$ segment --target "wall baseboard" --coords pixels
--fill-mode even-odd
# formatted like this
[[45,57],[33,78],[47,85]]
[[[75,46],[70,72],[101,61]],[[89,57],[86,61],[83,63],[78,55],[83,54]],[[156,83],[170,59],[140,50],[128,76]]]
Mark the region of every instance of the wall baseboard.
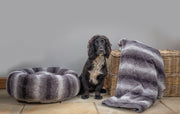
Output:
[[6,87],[6,82],[7,78],[5,77],[0,77],[0,89],[5,89]]

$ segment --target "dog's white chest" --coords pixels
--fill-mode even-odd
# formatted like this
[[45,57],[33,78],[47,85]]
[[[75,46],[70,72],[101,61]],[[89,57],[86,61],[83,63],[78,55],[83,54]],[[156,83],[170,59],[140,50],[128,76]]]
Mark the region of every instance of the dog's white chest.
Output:
[[93,66],[94,66],[92,70],[90,72],[89,70],[90,76],[90,80],[88,81],[92,82],[91,81],[95,84],[97,84],[98,83],[97,78],[97,77],[99,74],[103,74],[101,70],[102,66],[104,63],[104,56],[101,56],[101,55],[97,57],[93,62]]

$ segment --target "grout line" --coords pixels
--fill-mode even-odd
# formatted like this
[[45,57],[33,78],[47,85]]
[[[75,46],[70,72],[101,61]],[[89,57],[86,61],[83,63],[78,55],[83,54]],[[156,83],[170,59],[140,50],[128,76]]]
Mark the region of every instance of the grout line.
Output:
[[23,105],[23,107],[20,112],[19,114],[21,114],[24,109],[25,105]]
[[164,103],[160,100],[159,100],[161,104],[162,104],[171,111],[175,114],[176,114],[176,112]]
[[99,114],[100,114],[98,109],[95,103],[96,102],[93,102],[94,106],[95,106],[96,110],[98,113]]

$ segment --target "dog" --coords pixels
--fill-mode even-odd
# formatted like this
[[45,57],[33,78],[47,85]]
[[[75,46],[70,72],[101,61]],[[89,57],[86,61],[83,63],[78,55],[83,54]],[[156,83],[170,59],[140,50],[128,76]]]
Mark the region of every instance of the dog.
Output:
[[82,92],[81,90],[82,95],[81,98],[84,99],[88,99],[89,97],[89,92],[91,92],[95,91],[95,99],[102,99],[102,97],[100,94],[103,89],[102,89],[104,82],[104,80],[108,72],[107,71],[107,67],[106,60],[109,56],[111,51],[111,45],[108,38],[106,36],[100,35],[95,35],[89,40],[88,49],[88,58],[85,64],[82,72],[80,76],[81,86],[82,84],[81,88]]

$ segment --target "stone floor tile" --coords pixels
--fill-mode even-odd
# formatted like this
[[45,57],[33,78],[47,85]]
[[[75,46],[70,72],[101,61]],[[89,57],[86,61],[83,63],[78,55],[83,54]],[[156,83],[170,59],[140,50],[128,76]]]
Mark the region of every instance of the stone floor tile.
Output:
[[15,99],[8,95],[7,91],[4,89],[0,89],[0,114],[20,114],[20,113],[23,108],[23,104],[16,101]]
[[161,101],[163,104],[172,110],[177,114],[180,114],[180,97],[164,97]]
[[9,95],[5,89],[0,89],[0,104],[5,104],[3,105],[7,104],[5,105],[12,104],[24,104],[19,102],[18,101]]
[[46,104],[36,105],[38,104],[27,105],[25,106],[22,112],[22,114],[98,114],[98,113],[94,104],[92,103],[56,103],[52,104]]
[[20,113],[22,110],[23,109],[23,105],[13,104],[7,104],[9,105],[5,104],[0,104],[0,114],[20,114]]

